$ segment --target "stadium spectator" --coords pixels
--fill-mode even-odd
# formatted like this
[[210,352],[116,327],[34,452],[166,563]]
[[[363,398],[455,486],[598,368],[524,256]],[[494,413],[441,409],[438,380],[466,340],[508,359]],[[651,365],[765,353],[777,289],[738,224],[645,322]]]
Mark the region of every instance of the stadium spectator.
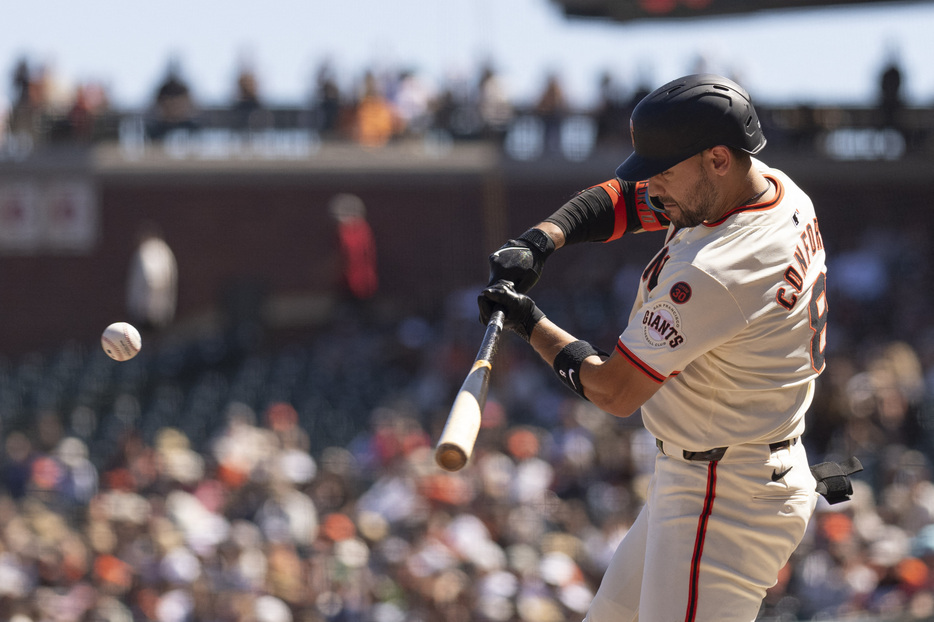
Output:
[[902,87],[902,71],[896,57],[893,53],[880,73],[879,80],[879,108],[881,115],[881,123],[884,128],[901,128],[901,116],[904,105]]
[[335,138],[341,127],[342,105],[341,94],[331,65],[326,62],[320,65],[316,77],[315,90],[312,103],[313,123],[313,128],[325,138]]
[[372,229],[367,221],[365,204],[358,196],[346,193],[335,195],[331,200],[328,209],[337,226],[337,235],[340,257],[340,279],[342,291],[354,301],[365,301],[372,298],[378,290],[378,273],[375,241]]
[[423,77],[414,70],[403,70],[399,75],[391,96],[390,102],[398,119],[401,133],[408,136],[422,137],[432,125],[431,110],[431,106],[434,96],[433,90]]
[[42,117],[46,104],[45,86],[42,79],[41,72],[32,67],[28,59],[23,57],[16,62],[12,76],[12,83],[13,99],[10,114],[10,132],[15,136],[28,137],[34,144],[38,142],[41,136],[41,129]]
[[462,103],[459,99],[455,89],[449,84],[444,84],[431,103],[432,123],[432,129],[448,136],[455,136],[460,129],[458,120],[462,107]]
[[401,126],[401,120],[384,93],[373,71],[366,71],[363,78],[362,92],[354,107],[353,124],[351,130],[351,134],[354,140],[361,145],[368,148],[378,148],[384,146],[399,133]]
[[621,145],[628,145],[629,135],[627,101],[624,90],[617,82],[610,72],[606,71],[601,74],[599,81],[598,100],[593,112],[597,126],[597,141],[602,144]]
[[163,237],[160,227],[152,222],[145,222],[140,228],[138,245],[130,261],[126,289],[126,299],[127,311],[131,320],[141,330],[159,330],[168,326],[174,319],[177,303],[178,279],[178,270],[177,261],[173,252]]
[[9,129],[11,106],[8,100],[5,96],[0,96],[0,148],[3,147],[8,135]]
[[174,57],[169,62],[165,76],[156,91],[153,102],[153,106],[148,123],[148,135],[154,139],[162,139],[171,131],[179,129],[193,129],[197,127],[196,116],[197,108],[190,87],[182,75],[181,62]]
[[560,138],[561,127],[569,110],[569,103],[558,75],[551,72],[547,77],[544,89],[535,103],[534,112],[542,120],[544,129],[544,142],[545,152],[556,153],[560,151]]
[[514,106],[509,91],[501,75],[497,73],[492,64],[487,63],[481,67],[480,76],[477,88],[478,111],[483,125],[484,135],[497,139],[501,139],[515,115]]
[[271,121],[261,98],[259,80],[253,67],[247,61],[241,61],[236,78],[236,87],[232,110],[234,114],[234,128],[241,130],[249,129],[251,130],[264,128],[270,125]]
[[94,82],[88,82],[77,85],[74,95],[73,101],[64,118],[65,128],[65,135],[69,140],[86,144],[93,142],[96,136],[96,127],[98,120],[109,108],[109,99],[106,91],[101,84]]

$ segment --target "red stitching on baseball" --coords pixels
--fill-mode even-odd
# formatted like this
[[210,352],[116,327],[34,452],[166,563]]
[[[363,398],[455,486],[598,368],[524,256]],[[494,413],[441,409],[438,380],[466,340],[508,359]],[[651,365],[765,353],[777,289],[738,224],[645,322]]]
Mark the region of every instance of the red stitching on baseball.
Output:
[[112,351],[119,356],[121,354],[120,350],[114,342],[106,336],[102,338],[109,348]]
[[124,337],[125,335],[127,345],[129,346],[132,352],[137,352],[140,350],[134,344],[132,339],[129,333],[129,325],[125,325],[123,331],[124,329]]

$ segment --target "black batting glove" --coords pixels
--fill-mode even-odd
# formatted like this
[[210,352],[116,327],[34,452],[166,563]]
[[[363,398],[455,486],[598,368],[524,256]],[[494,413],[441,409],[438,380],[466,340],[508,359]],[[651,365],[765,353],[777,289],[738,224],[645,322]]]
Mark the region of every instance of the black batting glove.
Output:
[[502,247],[489,256],[490,270],[489,286],[501,280],[509,281],[515,284],[515,290],[520,293],[526,293],[539,281],[546,258],[555,250],[555,243],[548,235],[538,229],[531,228],[517,238],[508,240]]
[[501,280],[483,290],[478,298],[481,322],[486,324],[495,309],[501,307],[504,311],[504,327],[515,332],[524,339],[528,341],[535,326],[545,316],[532,299],[525,295],[517,292],[511,281]]

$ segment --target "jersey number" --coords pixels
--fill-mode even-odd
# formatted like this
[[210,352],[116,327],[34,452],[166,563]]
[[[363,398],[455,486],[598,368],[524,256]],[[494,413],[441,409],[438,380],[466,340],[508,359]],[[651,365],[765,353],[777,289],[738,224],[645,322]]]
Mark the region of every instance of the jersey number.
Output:
[[810,348],[810,354],[813,369],[818,372],[822,371],[825,365],[826,328],[827,324],[828,308],[826,293],[826,273],[821,272],[818,276],[813,287],[809,304],[810,327],[814,333],[811,339]]

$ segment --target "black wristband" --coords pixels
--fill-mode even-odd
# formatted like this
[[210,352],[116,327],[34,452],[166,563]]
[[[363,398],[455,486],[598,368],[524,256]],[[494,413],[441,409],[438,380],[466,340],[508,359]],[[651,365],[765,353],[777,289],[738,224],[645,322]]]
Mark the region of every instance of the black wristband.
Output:
[[581,367],[584,360],[591,355],[599,355],[604,354],[589,343],[582,340],[578,340],[566,345],[556,356],[553,363],[553,368],[562,382],[581,397],[587,399],[579,377]]
[[555,244],[551,237],[542,231],[536,228],[530,228],[518,237],[517,239],[523,240],[527,242],[535,249],[541,253],[541,261],[543,262],[548,256],[554,252],[555,248]]
[[535,327],[546,315],[533,302],[526,316],[520,318],[514,328],[515,332],[527,341],[530,341],[531,334]]

